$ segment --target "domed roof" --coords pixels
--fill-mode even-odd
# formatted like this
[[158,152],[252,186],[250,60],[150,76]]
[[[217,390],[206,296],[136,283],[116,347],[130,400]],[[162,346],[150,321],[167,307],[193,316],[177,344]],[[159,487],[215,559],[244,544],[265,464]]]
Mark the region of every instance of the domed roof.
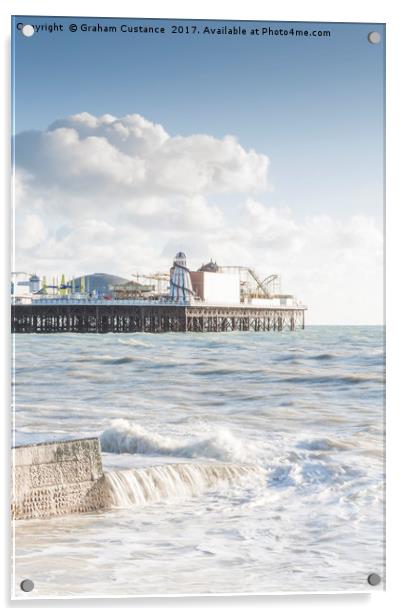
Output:
[[186,259],[186,256],[184,252],[179,252],[177,253],[175,258],[178,259]]

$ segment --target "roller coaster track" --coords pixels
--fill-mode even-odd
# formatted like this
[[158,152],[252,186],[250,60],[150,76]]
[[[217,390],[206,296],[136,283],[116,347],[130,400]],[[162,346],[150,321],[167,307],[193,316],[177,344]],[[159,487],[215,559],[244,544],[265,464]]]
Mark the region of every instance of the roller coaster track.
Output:
[[272,274],[267,276],[262,282],[254,270],[250,268],[242,266],[225,266],[221,269],[234,269],[240,271],[247,272],[252,278],[255,282],[258,288],[263,292],[265,297],[269,296],[270,292],[268,288],[268,285],[275,281],[279,279],[279,274]]

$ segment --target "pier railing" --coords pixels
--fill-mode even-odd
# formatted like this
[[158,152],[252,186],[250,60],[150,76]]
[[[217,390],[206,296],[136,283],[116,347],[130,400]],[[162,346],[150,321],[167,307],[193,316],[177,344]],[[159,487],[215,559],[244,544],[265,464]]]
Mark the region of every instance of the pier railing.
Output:
[[12,300],[12,305],[39,306],[65,306],[69,305],[96,306],[141,306],[145,307],[150,306],[176,306],[180,307],[193,306],[216,307],[231,308],[229,307],[259,309],[279,309],[283,310],[302,309],[307,309],[303,303],[295,301],[291,304],[281,305],[273,303],[272,304],[256,305],[245,303],[208,303],[202,300],[179,301],[166,299],[162,300],[142,299],[114,299],[108,300],[104,299],[90,298],[54,297],[53,296],[38,299],[36,298],[29,302],[20,303],[17,298]]

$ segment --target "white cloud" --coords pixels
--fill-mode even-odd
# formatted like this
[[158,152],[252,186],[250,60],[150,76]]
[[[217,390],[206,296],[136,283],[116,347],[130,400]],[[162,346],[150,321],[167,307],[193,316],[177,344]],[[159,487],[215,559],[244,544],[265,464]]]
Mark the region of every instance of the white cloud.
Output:
[[138,197],[172,194],[179,195],[243,192],[258,192],[267,189],[268,157],[253,150],[246,151],[232,135],[217,139],[208,135],[195,135],[170,137],[159,124],[154,124],[137,114],[118,118],[109,115],[98,118],[85,113],[54,122],[46,132],[30,131],[16,135],[16,158],[18,167],[33,173],[33,180],[41,186],[62,186],[66,192],[85,192],[91,196],[98,193],[115,194],[121,199],[128,200]]
[[294,293],[309,304],[309,322],[378,322],[381,318],[382,235],[375,222],[363,214],[340,220],[335,214],[300,218],[295,215],[296,203],[292,209],[267,204],[269,162],[266,155],[244,149],[232,135],[219,139],[209,135],[170,136],[163,127],[136,114],[119,118],[109,115],[98,117],[85,113],[55,121],[47,131],[22,133],[16,137],[15,203],[16,207],[16,268],[24,271],[31,270],[47,276],[102,271],[128,276],[136,271],[168,270],[173,254],[180,249],[187,251],[191,267],[197,267],[211,257],[222,264],[249,265],[263,275],[281,272],[284,290]]
[[377,323],[382,321],[382,287],[383,283],[382,268],[383,242],[382,233],[371,218],[361,215],[341,220],[327,215],[308,217],[297,221],[289,209],[270,207],[255,201],[247,201],[243,207],[246,224],[220,230],[214,239],[210,250],[219,261],[228,261],[232,255],[255,268],[262,276],[272,273],[281,273],[284,291],[293,293],[309,305],[308,320],[317,323]]
[[26,250],[30,250],[40,246],[46,241],[47,233],[45,225],[41,218],[37,215],[28,213],[20,219],[17,219],[17,223],[15,231],[15,234],[18,238],[18,245],[23,245]]

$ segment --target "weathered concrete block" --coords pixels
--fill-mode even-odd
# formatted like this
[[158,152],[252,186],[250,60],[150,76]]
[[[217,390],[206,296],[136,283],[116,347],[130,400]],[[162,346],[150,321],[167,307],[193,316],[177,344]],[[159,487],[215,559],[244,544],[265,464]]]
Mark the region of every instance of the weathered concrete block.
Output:
[[74,513],[100,510],[110,506],[111,502],[110,492],[105,481],[102,465],[99,438],[90,438],[17,447],[12,450],[12,466],[13,480],[12,511],[14,519],[43,518]]

